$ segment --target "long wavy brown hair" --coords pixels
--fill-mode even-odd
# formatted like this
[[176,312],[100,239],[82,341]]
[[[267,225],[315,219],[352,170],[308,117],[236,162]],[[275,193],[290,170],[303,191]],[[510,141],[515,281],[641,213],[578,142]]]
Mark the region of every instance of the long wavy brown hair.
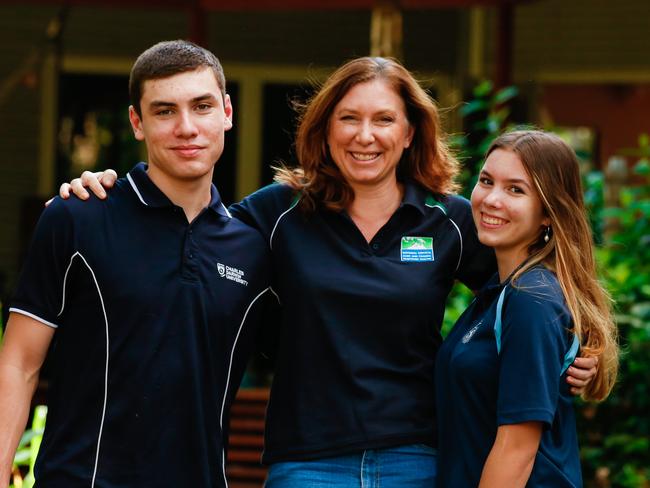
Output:
[[612,312],[612,301],[598,280],[593,251],[592,233],[588,221],[585,208],[578,160],[574,152],[564,141],[554,134],[533,130],[507,132],[497,138],[488,149],[486,156],[496,149],[512,151],[517,155],[529,175],[540,198],[546,215],[550,218],[550,239],[545,243],[542,232],[529,248],[530,259],[515,274],[512,281],[516,285],[517,278],[528,269],[541,263],[556,274],[574,323],[574,332],[580,340],[582,356],[599,356],[599,364],[596,376],[586,388],[583,397],[590,400],[602,400],[608,396],[615,383],[618,370],[618,354],[617,331]]
[[394,59],[375,57],[361,57],[348,62],[336,70],[324,83],[317,93],[304,104],[296,106],[299,112],[299,122],[296,135],[295,145],[298,167],[292,168],[282,167],[276,168],[275,180],[290,186],[300,193],[300,205],[303,210],[312,211],[320,206],[337,211],[347,208],[354,198],[354,192],[330,157],[327,141],[330,119],[336,105],[355,85],[379,79],[389,84],[404,101],[407,119],[414,130],[414,136],[410,146],[404,152],[397,168],[398,180],[412,179],[435,194],[448,194],[458,189],[454,179],[459,171],[459,164],[447,145],[446,137],[441,128],[438,111],[435,103],[407,70]]

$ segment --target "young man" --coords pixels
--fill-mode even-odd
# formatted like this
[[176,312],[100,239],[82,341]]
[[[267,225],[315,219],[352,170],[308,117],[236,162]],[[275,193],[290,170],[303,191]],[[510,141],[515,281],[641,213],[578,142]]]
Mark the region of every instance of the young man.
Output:
[[262,300],[267,293],[267,246],[259,234],[230,216],[211,181],[214,166],[223,151],[224,133],[232,127],[232,110],[221,65],[213,54],[187,41],[159,42],[142,54],[134,64],[129,84],[132,105],[128,112],[136,139],[146,142],[149,164],[139,163],[116,187],[109,200],[54,200],[40,218],[11,309],[5,340],[0,353],[0,487],[6,487],[16,446],[26,423],[30,402],[42,364],[50,348],[51,380],[48,421],[36,468],[37,486],[51,488],[225,486],[223,435],[229,406],[239,384],[251,346]]

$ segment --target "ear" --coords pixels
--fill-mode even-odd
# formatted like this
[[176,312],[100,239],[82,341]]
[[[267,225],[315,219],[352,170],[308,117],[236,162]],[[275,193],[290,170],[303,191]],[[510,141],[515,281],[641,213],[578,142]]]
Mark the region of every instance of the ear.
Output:
[[145,139],[143,128],[142,119],[137,113],[133,106],[129,106],[129,118],[134,134],[135,139],[139,141],[144,141]]
[[414,136],[415,129],[409,122],[409,126],[406,139],[404,146],[405,149],[409,147],[411,143]]
[[225,131],[230,130],[233,126],[233,109],[230,97],[227,93],[224,97],[224,116],[225,114],[224,129]]
[[549,217],[544,217],[542,221],[542,226],[545,228],[551,226],[551,221]]

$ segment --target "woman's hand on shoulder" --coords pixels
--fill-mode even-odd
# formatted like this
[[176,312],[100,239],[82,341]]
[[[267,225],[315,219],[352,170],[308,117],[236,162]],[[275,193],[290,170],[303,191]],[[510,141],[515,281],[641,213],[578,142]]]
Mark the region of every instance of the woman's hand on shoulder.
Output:
[[[107,195],[105,189],[109,189],[113,187],[117,178],[117,173],[111,169],[97,172],[84,171],[80,177],[74,179],[69,183],[63,183],[59,189],[59,196],[64,199],[68,199],[73,194],[80,199],[85,200],[89,198],[89,194],[87,188],[100,199],[105,199]],[[45,203],[46,207],[53,200],[51,199]]]

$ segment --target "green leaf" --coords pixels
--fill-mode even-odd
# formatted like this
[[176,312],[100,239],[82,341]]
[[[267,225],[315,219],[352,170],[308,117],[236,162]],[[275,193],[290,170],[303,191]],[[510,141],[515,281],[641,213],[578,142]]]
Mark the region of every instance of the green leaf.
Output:
[[501,104],[510,101],[518,95],[519,91],[516,86],[509,86],[500,90],[495,94],[494,99],[494,103]]
[[483,80],[474,88],[473,93],[473,97],[478,98],[487,97],[491,93],[493,89],[493,85],[492,81],[488,80]]
[[482,110],[486,110],[489,106],[487,101],[483,100],[473,100],[461,106],[460,111],[461,116],[465,117],[471,114],[478,112]]

